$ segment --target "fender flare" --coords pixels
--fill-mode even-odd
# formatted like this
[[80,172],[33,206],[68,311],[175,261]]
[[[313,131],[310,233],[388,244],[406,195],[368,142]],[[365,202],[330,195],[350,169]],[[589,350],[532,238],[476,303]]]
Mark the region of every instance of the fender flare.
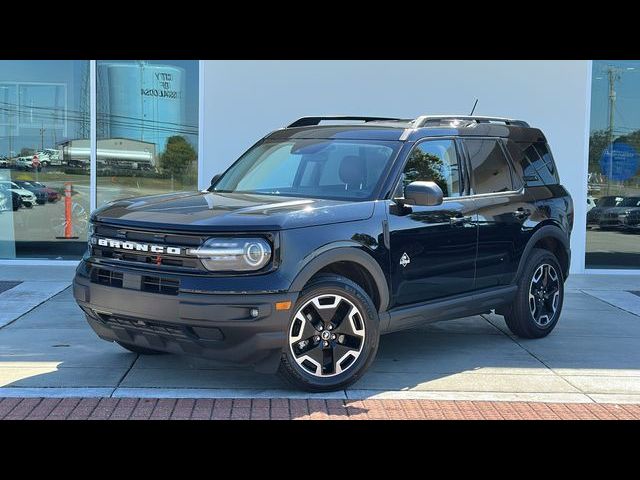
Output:
[[380,298],[380,303],[379,312],[383,312],[387,310],[389,303],[389,289],[385,274],[380,266],[372,256],[355,247],[336,246],[325,251],[315,256],[304,265],[291,284],[290,291],[297,292],[301,291],[306,283],[320,270],[330,264],[345,261],[356,263],[366,269],[373,279]]
[[[514,283],[517,283],[528,258],[535,245],[542,239],[547,237],[551,237],[559,241],[565,250],[566,250],[569,257],[569,264],[570,262],[570,241],[568,236],[559,226],[547,224],[536,230],[527,243],[519,262],[517,272],[514,278]],[[567,269],[568,271],[569,265],[568,264]]]

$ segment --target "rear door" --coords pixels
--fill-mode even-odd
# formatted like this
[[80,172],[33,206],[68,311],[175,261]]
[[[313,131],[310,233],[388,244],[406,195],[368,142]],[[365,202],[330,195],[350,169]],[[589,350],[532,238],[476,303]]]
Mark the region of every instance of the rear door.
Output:
[[478,251],[476,263],[476,281],[475,286],[477,290],[510,284],[515,276],[522,253],[526,245],[532,225],[529,219],[535,207],[535,199],[523,187],[521,179],[513,172],[501,139],[497,138],[466,138],[464,142],[471,173],[471,189],[476,208],[475,220],[478,226]]

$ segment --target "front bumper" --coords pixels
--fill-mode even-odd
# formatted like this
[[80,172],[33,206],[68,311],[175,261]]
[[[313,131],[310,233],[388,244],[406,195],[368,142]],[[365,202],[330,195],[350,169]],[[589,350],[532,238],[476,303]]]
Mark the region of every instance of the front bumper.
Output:
[[[73,284],[73,293],[76,300],[85,313],[89,324],[101,338],[173,353],[201,356],[221,361],[254,366],[261,371],[272,372],[277,369],[282,348],[286,343],[286,331],[291,311],[275,311],[275,303],[285,301],[295,302],[298,293],[238,294],[204,294],[179,292],[169,295],[138,290],[140,283],[134,274],[125,273],[121,287],[108,286],[93,282],[90,277],[76,275]],[[258,309],[257,317],[251,317],[251,309]]]

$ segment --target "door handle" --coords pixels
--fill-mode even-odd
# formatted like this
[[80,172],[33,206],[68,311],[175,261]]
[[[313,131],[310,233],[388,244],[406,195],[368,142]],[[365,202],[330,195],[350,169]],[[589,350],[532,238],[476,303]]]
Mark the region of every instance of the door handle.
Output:
[[450,224],[453,225],[459,225],[463,224],[468,223],[472,220],[472,216],[457,216],[455,217],[450,217]]
[[522,208],[523,207],[519,207],[515,212],[513,212],[515,216],[519,219],[524,219],[530,216],[531,214],[531,210]]

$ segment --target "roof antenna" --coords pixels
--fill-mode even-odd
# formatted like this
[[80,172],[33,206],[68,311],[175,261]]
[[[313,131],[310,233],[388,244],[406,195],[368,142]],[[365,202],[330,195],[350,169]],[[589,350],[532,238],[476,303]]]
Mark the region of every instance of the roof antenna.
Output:
[[476,97],[475,102],[472,109],[470,114],[468,115],[471,116],[472,116],[475,110],[478,103],[478,97],[477,99]]

